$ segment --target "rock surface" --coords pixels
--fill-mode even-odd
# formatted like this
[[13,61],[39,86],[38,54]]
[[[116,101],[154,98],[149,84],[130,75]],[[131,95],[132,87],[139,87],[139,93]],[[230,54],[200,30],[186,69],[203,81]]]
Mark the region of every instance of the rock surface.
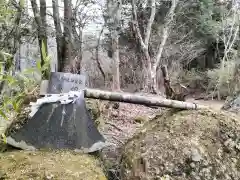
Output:
[[139,132],[131,139],[127,143],[124,148],[121,159],[121,178],[125,180],[137,179],[150,180],[156,179],[183,180],[240,180],[240,121],[235,115],[228,113],[214,112],[209,110],[193,111],[180,111],[174,112],[171,110],[157,116],[143,126]]
[[75,180],[107,180],[104,173],[99,161],[93,157],[89,155],[79,154],[73,152],[67,151],[38,151],[34,152],[20,151],[14,151],[12,152],[0,153],[0,179],[4,180],[7,179],[35,179],[48,180],[53,179],[58,180],[62,179]]
[[237,94],[232,97],[228,97],[222,108],[224,110],[225,110],[239,114],[240,112],[240,95],[239,93],[235,93]]

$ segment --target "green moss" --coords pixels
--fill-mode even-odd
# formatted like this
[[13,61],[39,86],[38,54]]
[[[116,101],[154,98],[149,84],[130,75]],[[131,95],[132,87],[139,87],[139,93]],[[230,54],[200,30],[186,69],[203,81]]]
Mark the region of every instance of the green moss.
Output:
[[85,180],[107,180],[103,171],[101,163],[94,157],[89,155],[83,154],[79,154],[74,152],[66,151],[38,151],[34,152],[20,151],[14,151],[12,152],[0,153],[0,179],[4,177],[6,179],[41,179],[39,180],[48,179],[54,179]]
[[138,116],[134,118],[134,120],[137,124],[138,123],[142,124],[148,121],[150,119],[146,116]]
[[90,113],[93,120],[95,120],[99,118],[101,114],[99,101],[97,100],[91,99],[87,99],[86,101],[86,105],[87,109]]

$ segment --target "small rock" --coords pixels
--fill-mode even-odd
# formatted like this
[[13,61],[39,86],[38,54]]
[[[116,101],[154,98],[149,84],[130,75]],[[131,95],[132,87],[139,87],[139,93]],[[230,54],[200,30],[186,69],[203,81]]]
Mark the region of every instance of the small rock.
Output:
[[112,111],[112,116],[114,117],[118,117],[118,115],[119,115],[117,111]]
[[232,139],[228,139],[228,140],[224,142],[224,145],[228,150],[232,150],[235,146],[236,145],[234,141]]
[[192,149],[191,152],[191,157],[193,161],[198,162],[202,160],[202,157],[197,149]]
[[50,174],[49,174],[45,176],[45,180],[50,180],[54,178],[54,175]]
[[190,163],[190,167],[193,168],[197,167],[196,166],[194,163]]

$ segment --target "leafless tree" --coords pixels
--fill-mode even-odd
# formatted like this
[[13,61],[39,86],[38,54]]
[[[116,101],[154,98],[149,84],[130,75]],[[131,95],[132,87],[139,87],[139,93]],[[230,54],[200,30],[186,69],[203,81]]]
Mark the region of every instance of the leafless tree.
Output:
[[120,91],[120,81],[119,62],[120,64],[119,55],[119,35],[121,28],[121,16],[122,4],[122,0],[115,1],[113,0],[109,0],[107,1],[107,5],[108,23],[110,32],[111,44],[112,60],[113,58],[114,65],[112,70],[113,74],[113,78],[112,89]]
[[145,60],[146,58],[147,74],[146,85],[145,89],[149,90],[154,93],[157,93],[157,79],[156,81],[157,73],[157,68],[158,68],[161,61],[161,60],[163,49],[167,40],[174,16],[175,10],[177,6],[178,2],[178,0],[172,0],[171,7],[168,12],[167,16],[165,18],[165,22],[164,27],[162,31],[162,38],[160,42],[159,41],[159,45],[156,56],[152,58],[149,53],[149,45],[152,29],[152,25],[153,25],[156,14],[156,2],[155,0],[151,0],[150,7],[151,5],[151,13],[147,23],[147,26],[144,35],[142,35],[139,25],[137,17],[137,13],[136,0],[132,0],[132,1],[133,23],[135,28],[136,33],[140,42],[143,53],[144,51]]

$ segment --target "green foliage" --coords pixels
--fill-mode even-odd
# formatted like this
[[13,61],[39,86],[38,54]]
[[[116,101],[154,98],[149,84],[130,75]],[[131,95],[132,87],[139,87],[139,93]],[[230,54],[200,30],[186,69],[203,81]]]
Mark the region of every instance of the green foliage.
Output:
[[41,48],[41,52],[43,59],[43,66],[41,66],[41,62],[38,63],[37,66],[40,71],[41,69],[42,76],[44,79],[48,79],[50,75],[49,72],[50,74],[50,58],[47,54],[47,42],[42,41],[41,46],[42,46]]
[[[8,114],[14,111],[14,112],[18,113],[21,109],[24,98],[29,95],[29,91],[30,91],[35,88],[38,84],[34,78],[33,73],[37,72],[41,72],[46,71],[49,75],[50,58],[49,56],[45,56],[45,61],[44,66],[40,66],[40,61],[38,61],[37,66],[36,68],[29,68],[24,71],[17,74],[19,75],[15,76],[14,77],[11,73],[11,69],[13,68],[12,63],[11,65],[8,72],[7,72],[0,74],[0,82],[5,84],[7,91],[2,91],[1,94],[0,117],[1,115],[4,119],[8,119]],[[5,57],[2,59],[0,59],[0,61],[2,61],[6,60],[6,52],[1,54]],[[3,64],[1,68],[2,70],[5,66]],[[7,55],[10,56],[8,53]]]
[[14,12],[15,11],[11,8],[9,6],[8,2],[5,0],[0,0],[0,21],[1,25],[3,23],[8,23],[12,16]]

